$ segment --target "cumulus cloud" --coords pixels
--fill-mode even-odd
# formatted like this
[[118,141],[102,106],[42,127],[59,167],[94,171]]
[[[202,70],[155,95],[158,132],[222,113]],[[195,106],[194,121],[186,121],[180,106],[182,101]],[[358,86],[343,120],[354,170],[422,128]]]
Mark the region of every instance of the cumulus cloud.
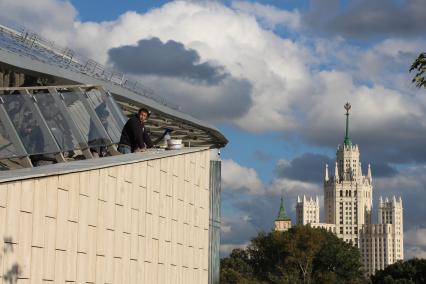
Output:
[[[34,29],[38,32],[49,31],[53,29],[57,31],[63,29],[68,30],[73,26],[74,21],[78,14],[77,10],[72,5],[69,1],[45,0],[40,0],[36,3],[30,3],[26,0],[1,0],[0,5],[1,23],[8,24],[18,27],[23,24],[26,28]],[[54,37],[49,39],[54,40]]]
[[[312,153],[305,153],[302,155],[294,158],[293,160],[289,161],[282,159],[278,161],[275,171],[277,176],[302,181],[316,183],[323,183],[325,172],[325,165],[329,165],[329,176],[334,176],[335,162],[336,162],[335,158],[331,158],[324,155]],[[372,167],[375,177],[388,177],[396,175],[398,171],[393,167],[388,164],[387,164],[380,161],[372,163]],[[362,162],[363,173],[366,174],[367,166],[372,161],[371,160]]]
[[[275,176],[271,182],[267,184],[261,183],[255,169],[243,167],[231,160],[224,160],[222,168],[222,183],[223,209],[222,238],[222,256],[226,256],[233,248],[240,247],[244,247],[249,239],[256,236],[259,231],[270,231],[274,226],[274,221],[278,214],[280,203],[280,197],[284,197],[284,204],[288,215],[296,223],[295,207],[297,196],[305,194],[322,198],[322,192],[320,184],[288,178]],[[229,208],[233,209],[229,213]]]
[[301,156],[297,157],[290,161],[284,160],[282,159],[278,161],[276,168],[276,175],[279,177],[284,177],[293,179],[301,181],[306,181],[310,182],[321,183],[324,179],[325,169],[325,165],[328,164],[330,168],[329,169],[329,174],[332,175],[333,174],[334,166],[335,159],[332,159],[327,156],[318,154],[310,153],[306,153]]
[[[398,171],[391,165],[426,162],[424,143],[426,139],[426,97],[423,90],[414,90],[407,69],[414,57],[423,50],[425,43],[422,39],[400,38],[406,34],[424,35],[425,7],[421,0],[401,1],[353,1],[343,8],[335,1],[312,2],[311,13],[300,21],[297,11],[287,11],[258,3],[236,2],[230,7],[216,1],[174,1],[144,13],[126,12],[113,21],[97,22],[81,22],[73,5],[66,1],[42,0],[31,6],[26,0],[0,1],[0,15],[3,22],[22,24],[103,64],[115,66],[118,58],[133,75],[160,94],[170,98],[188,112],[199,118],[233,124],[247,131],[256,132],[269,132],[274,131],[297,136],[309,145],[334,147],[344,139],[344,114],[343,105],[347,100],[352,103],[350,131],[353,142],[360,145],[362,163],[372,162],[376,195],[403,195],[405,207],[405,222],[407,229],[426,228],[424,201],[426,184],[423,165]],[[245,200],[237,199],[233,205],[245,218],[247,226],[269,228],[278,208],[279,196],[284,193],[289,214],[294,217],[294,199],[299,194],[320,195],[324,163],[330,159],[321,155],[313,157],[313,166],[307,166],[307,155],[289,161],[281,160],[276,177],[268,184],[263,184],[254,168],[242,166],[231,160],[224,161],[223,176],[224,193],[249,193]],[[182,70],[158,66],[155,74],[149,73],[145,61],[138,64],[142,69],[132,69],[129,60],[113,51],[136,52],[151,45],[173,52],[183,61],[168,61],[174,66],[182,66]],[[313,32],[309,39],[301,33],[303,23],[310,23],[317,30],[329,32],[339,36],[335,38],[322,38]],[[378,36],[374,44],[354,44],[339,35],[355,37]],[[274,32],[278,26],[293,31],[292,39],[280,36]],[[415,242],[409,249],[420,252],[424,248]],[[244,244],[243,238],[233,242],[230,236],[229,244]],[[157,59],[162,60],[160,50],[155,50]],[[395,37],[383,40],[379,38],[390,34]],[[108,63],[110,49],[114,59]]]
[[224,189],[234,191],[240,191],[245,192],[249,194],[260,194],[264,193],[264,186],[259,178],[257,173],[255,169],[242,166],[232,160],[224,160],[222,163],[222,185]]
[[426,249],[414,246],[410,247],[409,246],[405,253],[405,257],[406,259],[415,258],[421,258],[426,259]]
[[220,250],[222,257],[228,254],[235,248],[243,248],[248,244],[248,240],[247,236],[255,236],[257,232],[256,228],[249,222],[243,218],[227,217],[222,219],[221,226],[221,246]]
[[150,39],[144,39],[139,41],[136,46],[124,46],[113,48],[108,51],[109,59],[112,66],[125,73],[140,75],[153,75],[175,77],[186,79],[206,82],[210,84],[215,84],[223,80],[227,76],[222,66],[215,66],[209,62],[200,63],[200,57],[196,51],[192,49],[187,49],[182,43],[171,40],[164,43],[159,39],[155,37]]
[[426,228],[422,228],[424,229],[412,229],[405,232],[404,236],[406,243],[410,244],[414,246],[426,247]]
[[351,1],[345,4],[341,1],[337,0],[328,0],[324,1],[311,1],[310,10],[303,18],[305,24],[312,30],[333,33],[349,37],[363,38],[374,36],[418,36],[425,35],[426,18],[424,16],[426,13],[426,7],[423,0],[406,0],[400,1],[378,0],[361,0]]
[[373,160],[381,160],[389,163],[408,163],[414,161],[426,161],[426,152],[420,150],[422,143],[426,137],[426,130],[423,124],[423,114],[425,106],[422,99],[417,95],[410,96],[402,94],[396,90],[388,89],[382,85],[364,86],[357,85],[349,74],[341,71],[320,71],[316,76],[320,77],[314,91],[323,94],[312,98],[309,105],[304,106],[305,115],[304,119],[305,125],[300,131],[305,139],[313,144],[330,147],[342,143],[345,133],[345,121],[343,105],[346,101],[350,101],[352,105],[350,120],[350,135],[354,144],[360,144],[362,154]]
[[322,195],[321,187],[316,183],[314,183],[286,178],[275,178],[272,182],[270,187],[268,189],[268,193],[278,196],[282,195],[293,198],[295,200],[298,195],[305,193],[311,196]]
[[[99,23],[78,21],[75,14],[59,13],[69,22],[68,26],[55,30],[55,22],[50,22],[48,30],[40,28],[41,24],[33,24],[35,29],[67,46],[74,48],[91,58],[95,59],[105,65],[108,61],[108,50],[125,46],[136,47],[140,39],[158,38],[162,42],[175,41],[185,46],[186,50],[193,50],[197,52],[200,63],[212,62],[226,69],[235,82],[244,82],[251,86],[249,111],[236,112],[237,116],[229,116],[227,122],[236,124],[243,128],[253,131],[278,130],[294,129],[297,124],[292,108],[297,101],[303,100],[307,93],[303,83],[309,75],[309,71],[304,62],[310,58],[309,52],[303,45],[291,40],[282,38],[270,31],[263,28],[252,14],[228,7],[218,2],[204,1],[174,1],[142,14],[131,12],[124,13],[117,20]],[[216,97],[215,104],[222,98],[235,96],[233,88],[224,90],[224,95]],[[204,109],[208,110],[209,101],[205,95]],[[146,84],[151,83],[143,76],[140,80]],[[201,86],[197,93],[202,94],[204,90]],[[30,13],[30,7],[21,7]],[[237,100],[231,99],[227,102],[234,102]],[[26,24],[24,17],[21,23]],[[242,105],[247,106],[245,99]],[[237,98],[241,92],[236,92]]]
[[[353,104],[351,126],[354,142],[363,145],[369,145],[370,150],[363,152],[376,160],[393,163],[426,162],[426,151],[421,151],[426,133],[426,118],[422,115],[426,110],[426,97],[412,86],[407,69],[415,55],[421,51],[425,42],[419,39],[388,38],[368,47],[357,46],[340,38],[305,37],[298,29],[298,12],[285,10],[259,3],[235,2],[229,7],[219,2],[203,1],[174,1],[144,13],[128,12],[114,20],[100,23],[79,21],[77,12],[69,3],[43,0],[44,10],[56,11],[60,17],[34,23],[28,19],[46,16],[44,12],[24,6],[22,1],[8,3],[0,13],[30,25],[45,35],[77,50],[103,64],[108,64],[109,52],[112,57],[111,64],[136,74],[133,76],[161,95],[171,100],[185,111],[203,120],[233,124],[247,131],[258,132],[278,131],[297,135],[310,144],[329,147],[334,147],[343,138],[344,126],[342,105],[348,100]],[[272,26],[282,25],[292,29],[296,34],[291,39],[282,37],[265,27],[265,22]],[[34,13],[33,17],[22,17],[16,14],[19,9],[23,13]],[[177,55],[171,60],[166,60],[164,52]],[[216,84],[199,83],[204,81]]]
[[273,29],[279,26],[283,26],[290,29],[294,30],[300,28],[301,16],[297,9],[292,11],[281,10],[273,6],[269,5],[264,5],[259,3],[255,3],[246,1],[235,1],[231,3],[233,8],[244,13],[250,14],[254,16],[267,28]]
[[405,253],[406,258],[411,258],[415,257],[420,258],[426,258],[426,228],[414,228],[410,230],[409,230],[404,233],[404,241],[407,248],[407,250]]
[[[225,225],[225,230],[222,230],[222,234],[221,245],[234,247],[243,246],[251,239],[255,237],[260,231],[268,232],[274,228],[274,220],[277,218],[280,204],[280,197],[268,194],[254,196],[251,198],[245,198],[241,196],[234,196],[233,200],[234,212],[231,214],[223,214],[223,222],[220,226]],[[294,206],[295,199],[285,197],[284,201],[287,214],[295,221],[295,211]]]
[[231,77],[226,77],[219,83],[213,85],[199,84],[173,78],[154,76],[144,76],[138,78],[155,90],[155,92],[161,95],[179,106],[183,112],[190,114],[197,118],[212,122],[228,122],[243,115],[249,110],[253,103],[251,96],[252,86],[247,80],[238,79]]

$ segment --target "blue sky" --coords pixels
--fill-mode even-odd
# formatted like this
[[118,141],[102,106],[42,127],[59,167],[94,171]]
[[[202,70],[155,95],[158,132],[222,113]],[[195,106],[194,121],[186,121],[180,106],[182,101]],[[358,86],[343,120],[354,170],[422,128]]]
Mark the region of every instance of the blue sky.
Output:
[[333,164],[336,147],[344,138],[344,102],[352,103],[350,130],[352,141],[360,146],[363,165],[372,164],[376,202],[378,196],[401,195],[404,203],[406,257],[426,256],[426,209],[423,205],[426,201],[426,152],[423,145],[426,140],[426,91],[413,87],[408,69],[414,59],[425,47],[426,6],[423,0],[339,0],[229,1],[87,1],[39,0],[37,6],[28,5],[29,0],[5,0],[0,3],[0,19],[6,23],[16,23],[30,27],[49,38],[103,64],[126,73],[173,102],[178,102],[184,111],[219,128],[230,141],[222,151],[223,169],[222,254],[226,255],[232,248],[245,245],[259,230],[269,230],[278,211],[280,195],[284,194],[287,211],[295,222],[294,203],[298,195],[322,195],[322,176],[326,163]]

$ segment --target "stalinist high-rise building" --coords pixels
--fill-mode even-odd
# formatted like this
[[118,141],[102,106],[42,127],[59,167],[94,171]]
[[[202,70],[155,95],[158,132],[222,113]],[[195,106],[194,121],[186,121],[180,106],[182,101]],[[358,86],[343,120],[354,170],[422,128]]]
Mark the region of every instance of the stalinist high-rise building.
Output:
[[360,159],[360,152],[357,145],[352,144],[349,134],[349,111],[351,107],[348,102],[345,106],[346,112],[346,132],[343,144],[337,147],[336,160],[334,167],[334,176],[330,174],[328,165],[325,166],[324,183],[324,223],[319,223],[319,205],[318,198],[299,198],[296,206],[297,224],[309,224],[313,227],[321,227],[333,232],[341,239],[358,247],[361,254],[366,274],[370,275],[403,258],[403,221],[402,202],[401,198],[380,198],[378,210],[378,224],[372,224],[373,192],[373,179],[370,164],[368,166],[367,174],[363,175]]

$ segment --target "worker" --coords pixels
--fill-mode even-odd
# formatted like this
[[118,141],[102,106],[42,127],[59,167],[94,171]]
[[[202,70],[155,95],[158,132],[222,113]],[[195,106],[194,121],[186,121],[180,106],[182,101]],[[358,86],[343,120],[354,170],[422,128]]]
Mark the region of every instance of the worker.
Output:
[[150,111],[145,108],[141,108],[136,115],[130,118],[126,123],[123,128],[118,147],[118,151],[124,154],[145,151],[146,148],[152,148],[153,144],[149,135],[145,127],[145,123],[148,119],[150,115]]

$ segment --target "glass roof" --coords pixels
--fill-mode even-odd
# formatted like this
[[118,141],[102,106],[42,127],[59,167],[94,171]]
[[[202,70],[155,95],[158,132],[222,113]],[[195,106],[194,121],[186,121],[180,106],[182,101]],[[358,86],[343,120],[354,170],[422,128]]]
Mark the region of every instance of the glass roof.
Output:
[[27,153],[32,154],[42,154],[59,152],[59,147],[55,142],[49,130],[44,125],[45,123],[35,108],[35,102],[30,95],[18,93],[16,93],[9,95],[2,95],[0,96],[4,102],[4,106],[8,115],[12,122]]
[[0,156],[4,158],[9,158],[16,157],[26,154],[24,153],[19,153],[12,141],[12,140],[3,122],[0,119]]
[[34,32],[24,29],[18,31],[12,28],[0,25],[0,48],[41,62],[67,69],[78,73],[82,73],[101,80],[108,81],[121,86],[138,94],[149,98],[159,103],[174,109],[179,109],[179,107],[138,82],[127,77],[121,72],[107,68],[101,64],[93,60],[83,56],[66,47],[62,47],[58,45],[53,41],[46,39]]
[[119,142],[121,131],[125,122],[124,116],[109,93],[105,92],[101,87],[63,86],[59,87],[6,88],[0,96],[0,164],[4,159],[15,158],[27,158],[34,165],[41,161],[61,162],[79,150],[85,158],[91,158],[95,152],[100,155],[99,148],[105,149]]

